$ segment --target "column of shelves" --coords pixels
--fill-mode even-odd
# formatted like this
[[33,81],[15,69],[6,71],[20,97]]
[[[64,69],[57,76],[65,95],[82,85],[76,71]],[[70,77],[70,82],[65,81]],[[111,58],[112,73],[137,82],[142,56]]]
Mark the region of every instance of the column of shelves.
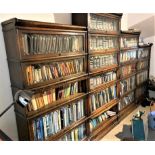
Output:
[[[119,64],[118,60],[119,54],[119,44],[120,22],[120,17],[110,14],[87,14],[87,19],[88,37],[88,72],[89,76],[88,83],[88,119],[87,123],[88,128],[89,140],[98,140],[117,124],[117,105],[119,101],[118,96],[117,98],[118,90],[117,85],[119,81],[118,76],[118,72]],[[114,110],[115,115],[110,117],[109,110]],[[76,14],[77,20],[79,15]]]
[[150,65],[150,60],[151,48],[152,44],[148,44],[150,45],[139,46],[139,50],[137,56],[138,60],[137,65],[137,82],[136,97],[137,103],[141,103],[143,100],[147,95],[147,86],[149,77]]
[[[69,140],[83,140],[86,135],[85,123],[87,120],[86,112],[87,108],[86,104],[87,100],[86,79],[88,78],[87,69],[87,56],[85,40],[86,34],[85,27],[72,26],[66,25],[38,22],[15,19],[10,20],[2,23],[4,36],[6,47],[13,94],[20,89],[32,90],[34,92],[31,103],[25,109],[18,104],[15,105],[15,110],[18,130],[19,136],[19,140],[58,140],[66,134],[72,133],[72,134]],[[84,123],[84,127],[80,125]]]
[[138,49],[138,45],[139,37],[140,33],[132,33],[122,32],[120,38],[120,65],[119,69],[120,83],[120,101],[118,105],[118,120],[120,121],[136,108],[136,94],[135,96],[136,88],[136,83],[137,65],[137,61],[138,61],[137,57]]

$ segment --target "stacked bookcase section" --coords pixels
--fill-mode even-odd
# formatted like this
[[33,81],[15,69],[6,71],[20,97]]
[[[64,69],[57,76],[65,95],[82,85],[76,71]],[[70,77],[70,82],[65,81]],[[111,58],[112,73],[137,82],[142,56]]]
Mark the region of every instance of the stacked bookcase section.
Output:
[[88,36],[88,71],[89,75],[88,84],[88,93],[89,91],[88,100],[88,110],[89,120],[88,125],[89,139],[92,140],[97,140],[104,136],[117,122],[117,114],[118,112],[117,105],[119,101],[118,86],[119,78],[118,80],[119,57],[119,50],[120,46],[119,44],[120,24],[121,14],[97,14],[91,13],[89,14],[72,14],[72,23],[76,25],[80,25],[87,26]]
[[118,105],[118,109],[119,113],[118,114],[119,120],[121,120],[129,114],[137,105],[135,101],[136,80],[137,66],[138,58],[137,60],[138,47],[139,37],[140,33],[135,33],[123,32],[122,30],[120,37],[120,66],[119,70],[120,82],[120,101]]
[[118,105],[118,112],[119,110],[118,116],[119,120],[121,120],[134,109],[138,106],[137,102],[138,103],[142,102],[144,97],[146,97],[147,93],[146,85],[148,81],[149,77],[150,56],[151,48],[152,44],[147,45],[143,46],[139,46],[139,40],[140,32],[138,32],[122,31],[120,38],[120,67],[119,71],[120,77],[120,101]]
[[15,110],[18,130],[19,136],[19,140],[58,140],[62,139],[67,140],[82,140],[86,138],[87,102],[87,88],[86,84],[87,74],[87,57],[85,39],[86,41],[86,34],[85,27],[64,25],[59,24],[22,20],[14,18],[14,19],[9,20],[2,23],[9,68],[13,96],[18,90],[23,89],[30,90],[34,92],[31,102],[28,107],[24,108],[17,104],[15,106]]
[[139,48],[137,54],[137,60],[138,58],[137,66],[136,85],[137,83],[136,92],[136,96],[135,96],[138,103],[142,101],[144,97],[146,97],[148,94],[147,86],[149,77],[150,65],[150,60],[151,50],[151,46],[154,44],[148,44],[150,45],[139,46]]

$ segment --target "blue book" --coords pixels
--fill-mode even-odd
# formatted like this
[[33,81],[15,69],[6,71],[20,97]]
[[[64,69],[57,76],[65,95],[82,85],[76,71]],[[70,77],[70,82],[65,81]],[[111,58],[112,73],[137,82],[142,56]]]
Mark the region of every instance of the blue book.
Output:
[[37,140],[41,140],[40,125],[39,119],[36,119],[35,124],[36,122],[36,134]]
[[39,120],[40,126],[40,137],[41,135],[40,140],[44,140],[44,130],[43,125],[44,127],[43,123],[43,119],[42,116]]

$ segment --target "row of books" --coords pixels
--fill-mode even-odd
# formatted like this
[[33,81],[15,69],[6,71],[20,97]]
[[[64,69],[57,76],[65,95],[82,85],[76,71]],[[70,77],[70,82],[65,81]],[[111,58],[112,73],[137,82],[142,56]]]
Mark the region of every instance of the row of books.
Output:
[[73,83],[65,85],[62,86],[57,89],[56,97],[57,101],[58,99],[62,99],[68,97],[77,93],[78,93],[78,90],[80,89],[78,89],[80,85],[78,85],[78,82],[74,82],[76,83]]
[[83,36],[71,35],[51,35],[33,34],[23,34],[22,36],[24,52],[27,55],[43,54],[54,53],[58,53],[75,52],[80,51],[80,52],[84,50],[83,43],[84,43],[84,39]]
[[128,65],[121,67],[120,71],[121,77],[124,77],[131,74],[132,72],[133,74],[136,70],[136,64],[131,64],[129,65]]
[[134,91],[132,92],[127,95],[122,99],[121,100],[118,104],[118,109],[119,111],[126,107],[127,105],[131,104],[134,100]]
[[101,123],[108,119],[108,118],[113,116],[117,114],[116,113],[115,111],[107,111],[103,113],[102,114],[95,118],[90,120],[89,124],[90,128],[90,132],[92,132],[95,127],[96,127]]
[[26,67],[26,76],[28,85],[30,85],[43,82],[54,79],[61,77],[64,77],[69,75],[78,73],[83,72],[83,59],[76,59],[74,60],[67,61],[61,62],[56,62],[44,64],[36,64],[30,65]]
[[106,55],[96,56],[92,56],[88,59],[90,59],[90,70],[103,67],[109,66],[115,64],[117,64],[117,54],[114,54],[110,55]]
[[141,48],[138,50],[138,58],[145,58],[149,56],[149,49],[145,49]]
[[136,59],[136,55],[137,51],[135,50],[131,51],[121,52],[120,55],[120,63],[123,63],[128,61],[135,60]]
[[121,87],[120,95],[122,96],[123,94],[135,88],[135,76],[133,76],[131,77],[121,81],[120,83]]
[[92,36],[91,36],[89,41],[90,45],[90,50],[95,51],[103,50],[112,49],[117,49],[118,47],[118,38],[116,37],[102,36],[97,36],[99,37],[95,36],[96,37]]
[[146,91],[146,87],[144,86],[142,86],[136,89],[136,98],[138,98],[142,95],[144,95]]
[[78,93],[78,82],[74,82],[76,83],[67,84],[69,85],[64,85],[58,88],[53,89],[53,88],[48,90],[41,93],[36,93],[36,94],[32,96],[32,98],[31,103],[33,104],[29,104],[28,109],[30,111],[34,111],[39,109],[47,105],[51,104],[56,101],[70,96],[75,94]]
[[91,78],[90,79],[90,89],[93,89],[100,85],[111,81],[116,80],[116,72],[112,71],[113,72],[109,72],[98,75]]
[[46,139],[50,136],[57,133],[62,129],[68,126],[72,123],[78,120],[84,116],[84,100],[82,99],[75,103],[71,104],[61,108],[61,109],[55,111],[45,115],[45,116],[37,118],[37,119],[33,121],[33,126],[32,124],[34,135],[34,140],[42,140]]
[[142,72],[137,74],[137,83],[138,85],[144,82],[148,79],[148,70]]
[[51,104],[56,101],[56,96],[55,89],[52,89],[45,91],[42,93],[38,93],[32,96],[31,104],[28,105],[28,110],[30,111],[34,111],[39,109],[47,105]]
[[116,85],[112,86],[108,88],[106,88],[106,89],[91,95],[90,98],[91,107],[91,111],[93,111],[97,109],[105,104],[109,102],[117,97],[117,92]]
[[138,46],[138,42],[137,38],[133,37],[134,38],[130,37],[121,37],[120,41],[121,43],[121,48],[136,48]]
[[105,17],[97,16],[99,15],[90,14],[90,22],[89,26],[90,24],[90,29],[94,30],[109,31],[118,31],[119,25],[118,20]]
[[137,63],[137,69],[140,70],[145,68],[148,67],[148,60],[144,61],[141,61]]
[[59,141],[79,141],[83,140],[86,136],[86,129],[85,124],[81,124],[81,125],[74,129],[69,133],[65,134],[64,136],[59,139]]

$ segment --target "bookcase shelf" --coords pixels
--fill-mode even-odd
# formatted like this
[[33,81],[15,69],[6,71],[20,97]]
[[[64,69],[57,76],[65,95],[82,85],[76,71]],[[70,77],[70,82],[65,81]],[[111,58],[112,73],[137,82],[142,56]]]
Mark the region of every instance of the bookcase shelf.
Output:
[[90,74],[88,75],[94,75],[98,73],[102,73],[107,72],[114,69],[118,68],[118,65],[114,65],[116,64],[112,65],[109,66],[105,67],[103,67],[98,69],[94,69],[88,73]]
[[104,121],[106,122],[103,122],[96,127],[90,135],[89,139],[92,140],[99,140],[105,136],[116,124],[117,126],[117,116],[113,116],[108,119]]
[[123,120],[126,116],[127,115],[131,113],[134,109],[138,107],[138,104],[134,104],[136,103],[135,102],[131,103],[125,107],[119,112],[118,113],[118,117],[119,121]]
[[138,46],[140,32],[120,31],[122,14],[118,13],[72,13],[72,25],[23,20],[15,18],[9,20],[2,23],[3,32],[8,62],[12,92],[13,96],[19,90],[23,89],[30,90],[34,92],[31,103],[25,108],[16,103],[15,110],[19,140],[33,140],[58,141],[65,140],[74,141],[99,140],[133,110],[137,107],[140,100],[144,98],[146,82],[149,76],[145,71],[149,73],[151,45]]
[[89,94],[95,93],[99,91],[103,90],[117,83],[118,82],[120,81],[118,80],[114,80],[107,82],[99,85],[98,87],[94,88],[89,91]]
[[137,74],[136,70],[135,72],[134,72],[131,74],[124,76],[126,77],[121,77],[120,80],[124,80],[133,76]]
[[132,92],[136,89],[136,87],[132,89],[131,89],[123,94],[123,95],[120,96],[120,99],[124,98],[125,96]]
[[138,60],[132,60],[130,61],[125,62],[121,63],[120,62],[120,66],[124,66],[138,62]]
[[80,99],[81,98],[87,97],[85,96],[88,94],[82,93],[77,93],[79,94],[71,95],[71,96],[64,98],[66,99],[61,99],[50,104],[42,108],[35,111],[31,111],[27,113],[27,119],[31,119],[35,118],[39,116],[41,116],[51,111],[53,111],[60,108],[61,107],[68,104],[76,101]]
[[69,126],[63,129],[59,132],[52,136],[51,136],[47,139],[45,140],[49,141],[53,141],[57,140],[63,136],[63,135],[68,133],[69,132],[73,129],[75,128],[86,121],[87,119],[88,118],[84,117],[79,120],[73,123]]
[[119,52],[119,49],[107,49],[105,50],[98,50],[89,52],[89,55],[96,55],[99,54],[97,55],[103,54],[101,55],[106,54],[104,55],[109,54],[114,54]]
[[138,47],[130,47],[128,48],[121,48],[120,50],[124,52],[130,50],[138,50]]
[[114,106],[119,102],[119,99],[114,99],[110,101],[111,102],[106,103],[102,106],[97,109],[90,114],[89,118],[91,118],[91,119],[96,117],[103,113],[104,112],[108,110]]

